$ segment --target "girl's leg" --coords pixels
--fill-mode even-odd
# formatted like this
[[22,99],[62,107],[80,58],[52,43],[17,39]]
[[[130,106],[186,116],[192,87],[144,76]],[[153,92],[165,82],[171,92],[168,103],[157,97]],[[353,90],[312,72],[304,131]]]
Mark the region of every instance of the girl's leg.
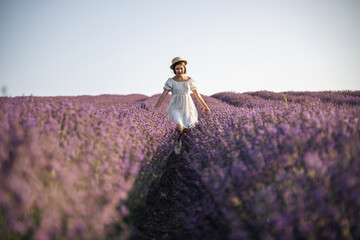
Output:
[[176,131],[180,132],[179,133],[179,135],[177,139],[177,143],[175,147],[174,148],[175,154],[180,154],[182,146],[181,137],[183,133],[184,128],[183,127],[181,124],[177,124],[176,127]]
[[181,134],[182,134],[184,129],[182,125],[181,124],[177,124],[176,126],[176,130]]

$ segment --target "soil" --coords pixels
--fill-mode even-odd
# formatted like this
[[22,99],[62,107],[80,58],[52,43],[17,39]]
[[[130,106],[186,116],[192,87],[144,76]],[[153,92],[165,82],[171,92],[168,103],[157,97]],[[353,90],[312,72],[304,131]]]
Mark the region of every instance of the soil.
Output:
[[136,221],[136,230],[131,239],[223,239],[228,239],[229,226],[219,206],[202,181],[200,176],[195,170],[191,168],[185,157],[189,148],[185,141],[183,148],[179,156],[172,152],[166,162],[165,168],[158,184],[151,186],[146,199],[146,206],[141,218]]

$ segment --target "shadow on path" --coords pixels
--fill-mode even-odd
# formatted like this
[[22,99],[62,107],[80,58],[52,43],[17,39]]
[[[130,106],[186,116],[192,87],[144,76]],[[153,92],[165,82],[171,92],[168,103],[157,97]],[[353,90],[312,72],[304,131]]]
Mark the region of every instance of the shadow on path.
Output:
[[228,225],[219,207],[215,202],[214,199],[203,183],[198,173],[190,167],[184,156],[188,147],[184,141],[184,146],[180,155],[176,155],[173,151],[167,160],[160,180],[151,185],[145,202],[145,206],[142,210],[141,218],[137,218],[134,224],[136,229],[131,239],[226,239],[229,232]]

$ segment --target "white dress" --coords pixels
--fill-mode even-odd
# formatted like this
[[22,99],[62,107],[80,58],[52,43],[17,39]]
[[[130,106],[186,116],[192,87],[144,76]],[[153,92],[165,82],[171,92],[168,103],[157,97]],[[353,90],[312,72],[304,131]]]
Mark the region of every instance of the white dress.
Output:
[[186,128],[193,128],[198,121],[198,113],[195,105],[190,95],[192,90],[197,89],[195,81],[191,77],[189,80],[182,82],[178,82],[171,78],[166,81],[164,88],[172,92],[172,96],[166,111],[168,113],[168,117],[172,119],[176,124],[180,124]]

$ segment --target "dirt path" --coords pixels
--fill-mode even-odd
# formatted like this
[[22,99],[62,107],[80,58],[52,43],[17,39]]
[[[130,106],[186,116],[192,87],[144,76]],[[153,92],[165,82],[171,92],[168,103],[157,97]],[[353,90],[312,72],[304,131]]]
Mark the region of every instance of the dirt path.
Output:
[[141,220],[137,224],[137,234],[131,239],[227,239],[228,231],[228,225],[219,207],[215,202],[212,196],[203,184],[199,175],[194,169],[190,168],[189,164],[184,157],[187,148],[186,142],[181,154],[177,155],[173,152],[167,160],[163,174],[158,185],[152,186],[146,200],[146,209]]

